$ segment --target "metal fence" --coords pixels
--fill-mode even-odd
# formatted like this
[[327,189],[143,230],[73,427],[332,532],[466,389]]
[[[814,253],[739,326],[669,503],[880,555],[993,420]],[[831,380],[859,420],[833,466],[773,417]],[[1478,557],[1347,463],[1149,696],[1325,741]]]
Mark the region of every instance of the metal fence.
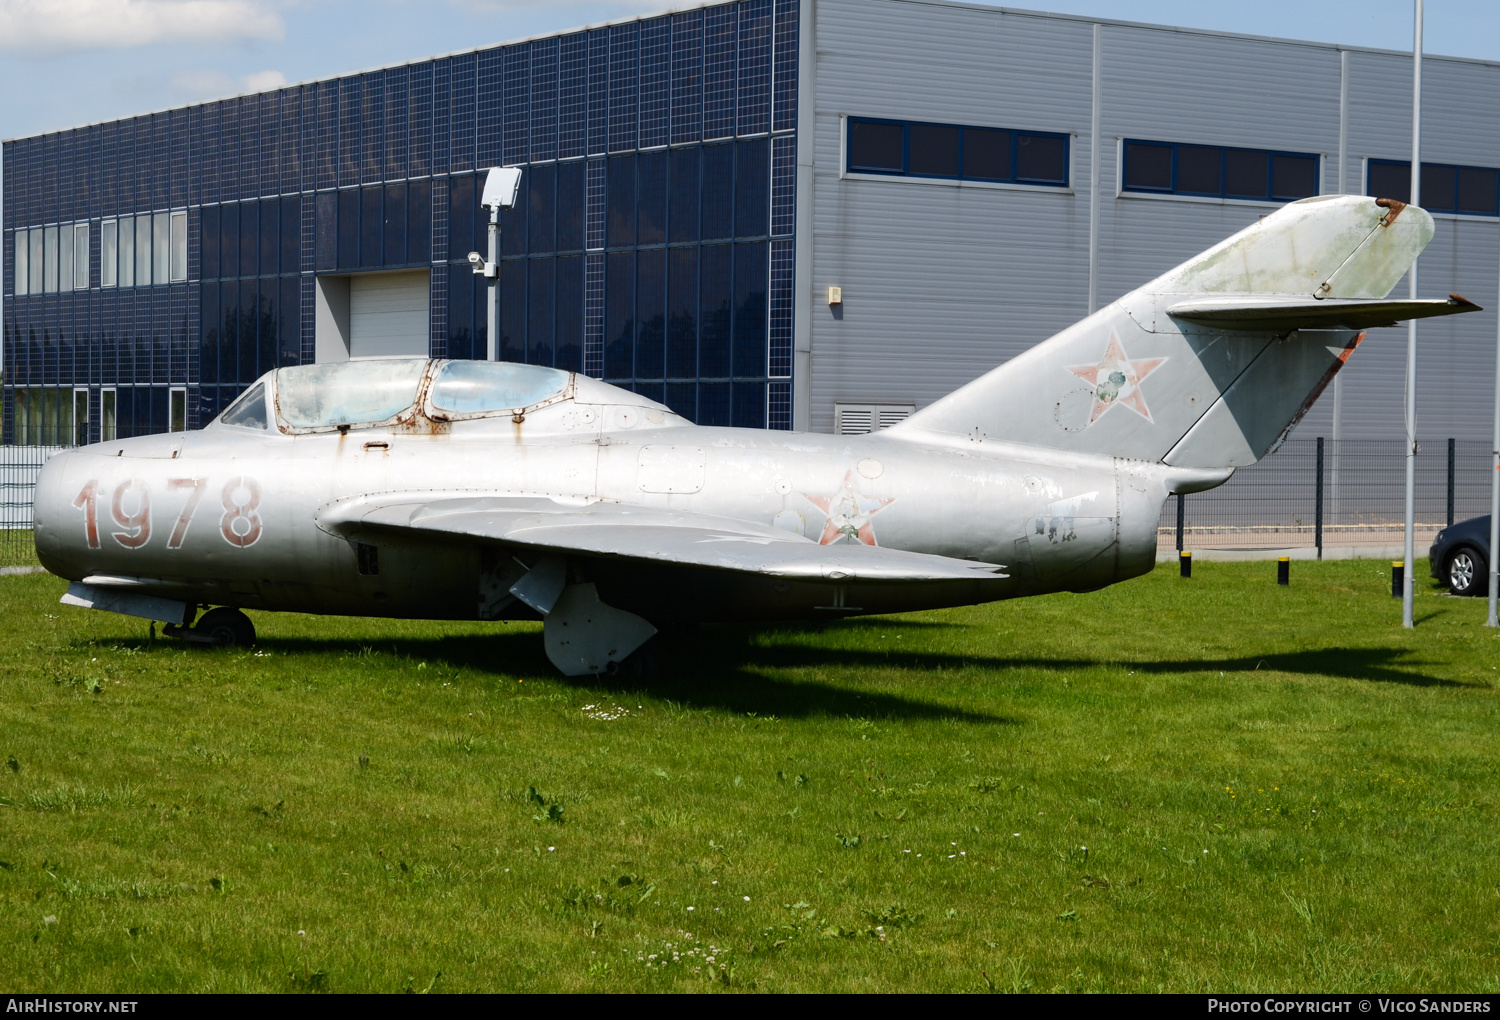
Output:
[[34,554],[32,535],[32,513],[36,479],[47,459],[64,448],[59,446],[0,446],[0,558],[7,562],[30,559]]
[[[1278,452],[1238,472],[1225,485],[1210,491],[1168,499],[1159,522],[1159,549],[1315,549],[1320,554],[1331,547],[1346,556],[1358,549],[1371,556],[1382,555],[1403,543],[1406,445],[1403,440],[1329,440],[1319,439],[1288,440]],[[1421,445],[1416,461],[1415,515],[1419,555],[1444,525],[1489,513],[1493,453],[1489,442],[1449,439]]]

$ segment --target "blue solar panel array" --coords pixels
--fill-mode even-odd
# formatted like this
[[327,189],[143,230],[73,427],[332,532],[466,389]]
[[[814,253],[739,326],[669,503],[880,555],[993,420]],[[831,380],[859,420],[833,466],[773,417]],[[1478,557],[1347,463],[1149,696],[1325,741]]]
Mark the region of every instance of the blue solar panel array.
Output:
[[[699,423],[790,428],[798,0],[740,1],[17,141],[4,145],[5,441],[12,443],[14,390],[90,388],[116,387],[119,435],[166,429],[169,386],[189,387],[189,424],[204,424],[256,377],[272,367],[312,360],[314,274],[431,266],[431,351],[437,357],[485,356],[485,290],[464,261],[468,250],[484,250],[484,210],[476,204],[482,168],[501,162],[526,166],[522,201],[504,220],[499,349],[503,358],[585,371],[664,402]],[[98,226],[94,226],[89,290],[13,298],[13,229],[180,208],[189,210],[189,282],[124,290],[101,288]]]

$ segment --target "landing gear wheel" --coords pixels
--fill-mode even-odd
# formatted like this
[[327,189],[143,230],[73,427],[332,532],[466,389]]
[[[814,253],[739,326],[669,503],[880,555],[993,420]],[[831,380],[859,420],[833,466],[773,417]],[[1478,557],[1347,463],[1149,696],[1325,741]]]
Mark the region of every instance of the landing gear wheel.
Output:
[[1446,571],[1449,587],[1452,594],[1458,596],[1474,596],[1486,594],[1488,584],[1488,565],[1482,555],[1472,547],[1464,546],[1454,551],[1449,557]]
[[609,675],[633,681],[651,681],[659,678],[661,670],[657,638],[651,638],[622,662],[609,664]]
[[201,635],[210,643],[216,646],[229,646],[248,648],[254,644],[256,637],[254,625],[247,615],[237,609],[226,607],[218,607],[207,612],[198,620],[193,629],[196,634]]

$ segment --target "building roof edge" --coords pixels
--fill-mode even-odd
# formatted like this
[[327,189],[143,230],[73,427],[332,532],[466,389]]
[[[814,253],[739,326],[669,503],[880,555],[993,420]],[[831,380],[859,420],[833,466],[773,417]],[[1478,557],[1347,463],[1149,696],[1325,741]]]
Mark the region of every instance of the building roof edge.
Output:
[[[151,110],[136,114],[83,123],[30,135],[0,138],[0,145],[77,131],[96,126],[210,105],[230,99],[280,92],[326,82],[540,40],[600,29],[723,4],[735,0],[698,0],[694,2],[669,5],[649,14],[627,16],[556,31],[540,33],[464,49],[449,51],[401,62],[368,67],[332,75],[300,80],[257,92],[246,92]],[[1411,55],[1409,50],[1394,49],[1180,26],[1060,13],[959,0],[868,0],[908,6],[946,7],[988,13],[1192,35],[1235,39],[1402,57]],[[1472,64],[1500,68],[1500,61],[1423,52],[1423,59]]]

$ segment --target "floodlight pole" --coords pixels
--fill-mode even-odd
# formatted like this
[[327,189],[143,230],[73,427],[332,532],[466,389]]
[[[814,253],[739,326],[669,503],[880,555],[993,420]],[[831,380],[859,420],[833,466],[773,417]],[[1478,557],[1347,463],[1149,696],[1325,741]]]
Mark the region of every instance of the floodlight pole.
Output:
[[[496,361],[498,357],[498,268],[493,276],[486,273],[487,279],[487,360]],[[488,255],[487,260],[489,264],[498,267],[500,229],[499,216],[500,210],[498,206],[491,206],[488,227]]]
[[475,274],[484,276],[488,285],[486,360],[498,361],[498,283],[500,247],[500,214],[502,210],[513,208],[517,197],[522,170],[514,167],[490,167],[487,173],[481,196],[481,205],[490,210],[488,229],[488,258],[481,257],[478,252],[469,252],[468,260]]
[[[1406,465],[1404,563],[1402,602],[1402,623],[1405,628],[1414,628],[1414,609],[1415,459],[1417,452],[1416,417],[1417,322],[1414,318],[1408,322],[1405,409],[1406,441]],[[1412,152],[1411,163],[1411,202],[1420,204],[1420,172],[1421,65],[1423,42],[1423,0],[1415,0]],[[1409,271],[1409,296],[1413,301],[1417,299],[1417,264],[1414,260]]]
[[1496,615],[1500,607],[1500,554],[1500,507],[1500,321],[1497,321],[1496,383],[1492,473],[1491,512],[1488,552],[1488,611],[1487,626],[1500,628],[1500,615]]

